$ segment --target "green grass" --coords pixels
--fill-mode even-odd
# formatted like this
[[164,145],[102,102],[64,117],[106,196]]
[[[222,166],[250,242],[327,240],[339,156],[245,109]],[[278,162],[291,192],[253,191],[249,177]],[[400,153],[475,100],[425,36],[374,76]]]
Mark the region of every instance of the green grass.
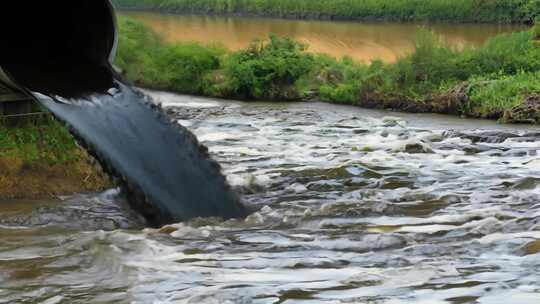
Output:
[[73,138],[65,128],[48,115],[47,117],[43,118],[28,120],[15,126],[8,126],[4,121],[0,121],[0,157],[10,157],[20,159],[26,164],[56,164],[79,160],[80,156],[79,150]]
[[[375,62],[368,66],[346,62],[332,61],[320,71],[332,70],[333,78],[339,81],[329,81],[321,87],[321,98],[326,101],[355,104],[370,96],[376,96],[383,99],[398,96],[408,100],[420,100],[443,91],[464,81],[478,82],[482,79],[487,80],[493,78],[500,81],[505,77],[511,82],[521,83],[523,75],[534,75],[540,68],[540,49],[535,45],[532,32],[526,32],[503,35],[491,39],[482,48],[457,51],[447,46],[434,34],[426,30],[420,30],[418,35],[414,52],[392,64],[384,64],[380,62]],[[502,94],[506,97],[500,89],[493,87],[486,87],[483,96],[490,95],[487,91],[494,90],[492,94]],[[476,103],[481,103],[480,98],[475,95]],[[494,97],[489,97],[485,102],[490,103]],[[483,108],[475,106],[486,110],[492,109],[487,106]],[[512,102],[504,105],[509,106],[516,102]]]
[[155,33],[140,23],[128,18],[119,18],[120,29],[119,50],[116,63],[123,71],[127,78],[136,84],[158,89],[177,91],[194,94],[202,93],[204,86],[204,79],[209,72],[218,68],[220,59],[225,51],[222,47],[203,46],[195,43],[167,44],[163,43]]
[[361,19],[378,19],[400,21],[436,21],[469,22],[531,23],[536,16],[540,16],[540,0],[535,0],[113,0],[115,4],[121,8],[156,9],[169,12],[190,13],[198,13],[260,15],[281,17],[310,18]]
[[464,110],[473,113],[487,113],[500,112],[521,104],[525,97],[534,94],[540,93],[540,71],[534,72],[520,72],[514,75],[509,75],[499,74],[476,77],[470,80],[471,83],[470,88],[468,108]]
[[540,46],[538,42],[538,25],[529,31],[501,35],[491,39],[482,47],[459,50],[449,47],[434,33],[426,29],[419,30],[413,52],[391,64],[378,61],[369,64],[359,63],[348,58],[336,59],[326,55],[307,53],[307,46],[287,38],[271,36],[264,40],[254,41],[247,49],[231,52],[219,47],[190,43],[166,43],[160,40],[157,35],[138,22],[124,17],[120,21],[121,38],[117,63],[123,70],[127,78],[140,86],[163,89],[184,93],[205,95],[223,98],[235,98],[247,100],[294,100],[314,97],[323,101],[355,105],[362,105],[395,101],[402,104],[408,101],[420,104],[433,100],[434,96],[444,95],[454,87],[469,83],[470,89],[468,103],[460,107],[461,114],[479,117],[494,117],[491,113],[506,110],[520,103],[526,95],[540,92],[536,78],[540,70]]
[[290,39],[271,36],[268,41],[255,41],[247,49],[232,53],[219,46],[205,46],[195,43],[179,43],[169,44],[162,42],[156,34],[137,21],[123,17],[119,20],[120,28],[119,49],[116,64],[127,78],[135,84],[150,88],[167,90],[191,94],[203,94],[221,97],[231,97],[243,99],[268,99],[272,100],[301,98],[295,86],[297,80],[310,71],[313,65],[313,56],[305,52],[306,47]]

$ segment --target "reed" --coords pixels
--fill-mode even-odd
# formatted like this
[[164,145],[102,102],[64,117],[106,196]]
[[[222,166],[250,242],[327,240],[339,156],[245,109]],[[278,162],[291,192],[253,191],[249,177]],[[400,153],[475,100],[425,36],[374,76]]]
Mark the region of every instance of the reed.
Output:
[[119,8],[150,9],[176,13],[219,14],[266,16],[293,18],[326,19],[377,20],[408,21],[432,21],[488,23],[532,23],[535,17],[539,15],[540,9],[540,2],[536,0],[113,0]]

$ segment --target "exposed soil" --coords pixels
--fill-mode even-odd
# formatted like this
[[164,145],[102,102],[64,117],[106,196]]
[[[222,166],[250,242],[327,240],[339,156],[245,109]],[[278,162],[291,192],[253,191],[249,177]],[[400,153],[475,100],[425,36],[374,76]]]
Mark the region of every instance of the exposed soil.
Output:
[[65,195],[77,193],[92,192],[101,191],[106,189],[112,187],[112,182],[94,163],[91,158],[81,151],[83,155],[79,161],[75,161],[62,164],[49,165],[39,164],[28,164],[17,158],[9,157],[0,157],[0,200],[13,199],[40,199],[55,198],[61,195]]
[[523,103],[505,112],[502,120],[507,123],[517,123],[536,124],[540,124],[540,95],[531,95],[526,98]]
[[397,96],[371,94],[367,96],[363,96],[356,105],[365,108],[387,110],[414,113],[432,113],[453,115],[494,120],[498,120],[503,123],[526,124],[540,124],[540,95],[534,94],[525,97],[522,103],[510,109],[497,109],[487,113],[475,111],[469,107],[469,95],[470,84],[465,82],[448,91],[430,96],[424,99],[416,100],[403,96],[395,95]]

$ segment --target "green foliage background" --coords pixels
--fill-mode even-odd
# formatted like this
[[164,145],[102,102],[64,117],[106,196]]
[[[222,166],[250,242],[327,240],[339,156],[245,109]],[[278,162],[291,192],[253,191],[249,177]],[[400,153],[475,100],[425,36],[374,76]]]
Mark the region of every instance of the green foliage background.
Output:
[[297,100],[315,97],[324,101],[360,105],[370,102],[384,102],[388,100],[415,101],[427,100],[436,95],[440,95],[465,82],[470,83],[471,97],[467,106],[459,110],[465,114],[485,118],[491,113],[508,109],[519,103],[525,95],[539,93],[540,47],[538,43],[538,26],[524,32],[501,35],[489,40],[483,47],[457,50],[445,45],[437,35],[426,29],[419,29],[413,53],[389,64],[378,61],[367,64],[355,62],[349,58],[337,59],[321,54],[307,53],[307,46],[287,38],[271,36],[264,40],[255,41],[246,49],[234,52],[230,52],[219,46],[205,46],[194,43],[180,43],[170,44],[162,42],[156,34],[137,21],[127,18],[120,18],[121,37],[117,65],[122,68],[127,78],[141,86],[170,90],[182,93],[198,94],[224,98],[235,98],[247,100]]
[[371,20],[375,19],[401,21],[437,21],[472,22],[531,23],[540,13],[540,0],[114,0],[115,4],[121,8],[156,9],[169,12],[186,13],[259,15],[268,16],[303,18]]

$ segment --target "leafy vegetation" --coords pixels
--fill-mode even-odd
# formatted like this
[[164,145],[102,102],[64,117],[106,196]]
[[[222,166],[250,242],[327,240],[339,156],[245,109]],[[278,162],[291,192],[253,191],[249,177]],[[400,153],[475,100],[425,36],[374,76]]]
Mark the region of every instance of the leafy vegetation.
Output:
[[415,50],[412,54],[399,59],[396,63],[386,64],[375,62],[368,66],[358,65],[352,68],[356,73],[355,77],[350,77],[351,63],[340,62],[334,69],[334,78],[343,80],[321,86],[321,99],[332,102],[349,103],[362,105],[366,103],[394,101],[424,104],[435,101],[446,102],[446,99],[438,100],[434,96],[444,97],[456,87],[468,87],[465,98],[466,102],[462,103],[457,111],[462,114],[478,117],[499,118],[504,112],[521,103],[527,95],[540,93],[538,76],[540,69],[540,48],[535,44],[533,31],[503,35],[491,39],[482,48],[459,51],[444,45],[438,37],[426,30],[421,30],[418,34]]
[[257,15],[283,17],[333,19],[357,19],[361,20],[378,19],[400,21],[438,21],[471,22],[531,23],[535,17],[540,15],[540,0],[113,0],[115,4],[121,8],[155,9],[175,13],[200,13]]
[[[502,116],[503,112],[519,104],[527,95],[539,93],[540,49],[538,42],[538,26],[524,32],[501,35],[489,40],[482,48],[458,50],[448,46],[434,33],[424,28],[418,31],[414,52],[391,63],[375,61],[370,64],[355,62],[349,58],[337,59],[325,55],[307,53],[307,46],[287,38],[272,36],[265,40],[253,42],[247,49],[234,52],[227,51],[222,48],[191,43],[169,44],[163,42],[152,32],[136,21],[122,18],[120,49],[117,63],[124,71],[127,78],[142,86],[165,89],[183,93],[193,93],[225,98],[238,98],[246,100],[305,100],[314,98],[324,101],[373,107],[402,109],[414,111],[435,111],[494,118]],[[466,97],[451,96],[457,88],[467,88]],[[449,101],[459,98],[459,104],[453,110],[443,105]]]
[[269,42],[255,41],[245,50],[233,53],[224,60],[222,77],[225,81],[212,87],[213,94],[227,95],[245,99],[299,99],[295,85],[299,79],[310,71],[313,65],[313,55],[304,52],[307,46],[295,42],[291,39],[269,36]]
[[[222,97],[232,97],[244,99],[297,99],[301,97],[295,88],[296,81],[311,70],[314,56],[305,52],[306,47],[290,39],[271,36],[268,41],[255,41],[247,49],[228,54],[225,49],[218,46],[205,46],[195,43],[183,43],[167,44],[162,42],[155,33],[140,23],[128,18],[121,18],[119,50],[116,63],[126,77],[135,84],[151,88],[194,94],[204,94]],[[290,92],[288,97],[283,93]]]
[[508,75],[500,74],[476,77],[471,80],[469,96],[469,102],[465,111],[475,113],[488,113],[499,112],[520,105],[526,97],[540,92],[540,71],[532,72],[525,72],[521,71],[514,75]]
[[119,24],[121,31],[118,58],[116,62],[117,66],[121,68],[126,76],[137,85],[142,85],[156,89],[171,90],[194,94],[203,92],[203,81],[207,73],[218,68],[220,57],[224,54],[224,49],[219,47],[205,47],[195,43],[173,44],[175,45],[164,44],[155,33],[138,22],[131,19],[121,18]]
[[54,120],[51,116],[38,118],[15,121],[0,121],[0,200],[5,199],[22,198],[29,199],[54,198],[58,196],[73,193],[102,191],[113,186],[108,177],[102,172],[96,168],[91,157],[77,146],[76,142],[63,125]]
[[4,157],[17,158],[30,165],[38,163],[51,165],[76,161],[80,160],[80,156],[79,149],[74,140],[67,130],[52,118],[48,116],[49,117],[25,121],[24,124],[13,127],[8,127],[5,123],[0,121],[0,158]]

